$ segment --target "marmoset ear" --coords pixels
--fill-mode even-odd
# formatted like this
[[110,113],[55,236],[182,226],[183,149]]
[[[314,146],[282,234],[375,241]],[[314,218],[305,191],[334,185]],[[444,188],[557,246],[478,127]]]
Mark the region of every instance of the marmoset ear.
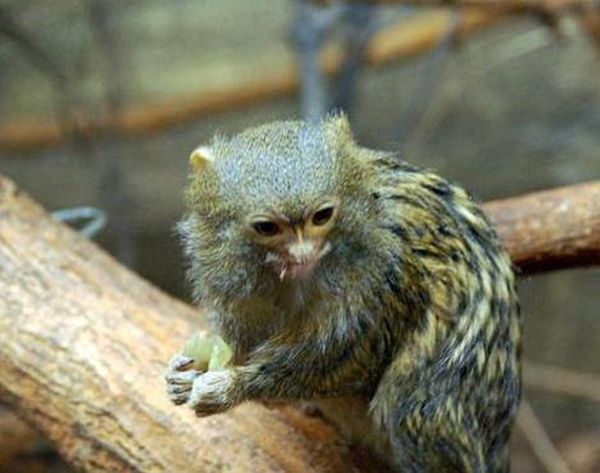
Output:
[[201,171],[205,169],[213,163],[215,158],[214,154],[211,148],[207,146],[199,146],[190,154],[189,160],[194,170]]
[[346,143],[352,143],[354,140],[352,133],[351,126],[347,117],[343,112],[339,112],[330,115],[325,118],[324,126],[326,130],[328,130],[336,140]]

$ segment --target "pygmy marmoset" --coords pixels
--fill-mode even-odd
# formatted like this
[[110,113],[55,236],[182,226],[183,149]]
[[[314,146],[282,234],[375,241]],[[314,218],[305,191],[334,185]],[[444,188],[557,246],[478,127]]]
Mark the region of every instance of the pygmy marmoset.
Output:
[[172,359],[167,376],[167,390],[174,404],[187,403],[199,416],[221,412],[247,400],[313,400],[351,441],[365,443],[398,470],[407,473],[497,473],[509,471],[507,440],[520,395],[520,318],[511,265],[485,215],[465,191],[434,174],[405,164],[392,153],[364,149],[354,142],[346,117],[335,115],[313,124],[299,121],[278,122],[251,129],[231,138],[218,137],[192,154],[193,169],[186,197],[189,214],[180,225],[195,294],[218,332],[235,351],[231,367],[218,371],[200,372],[191,368],[192,359],[180,353]]

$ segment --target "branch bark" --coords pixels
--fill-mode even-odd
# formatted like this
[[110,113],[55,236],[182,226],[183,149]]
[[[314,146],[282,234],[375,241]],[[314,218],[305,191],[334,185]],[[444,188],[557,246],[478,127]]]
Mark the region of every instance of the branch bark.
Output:
[[[197,311],[167,296],[114,261],[100,249],[65,226],[51,220],[43,210],[13,184],[0,176],[0,391],[1,400],[47,435],[71,464],[86,471],[187,472],[301,472],[338,473],[351,471],[380,472],[385,470],[364,452],[348,449],[321,419],[307,416],[292,408],[270,409],[252,402],[224,414],[197,420],[190,411],[170,405],[164,392],[163,375],[166,361],[200,325]],[[534,229],[539,238],[519,244],[524,232],[532,230],[509,213],[547,224],[549,240],[557,244],[544,202],[580,202],[580,193],[597,201],[584,212],[557,210],[559,218],[568,214],[575,229],[568,236],[568,244],[557,246],[572,254],[573,241],[578,252],[586,240],[591,261],[598,263],[599,182],[495,203],[485,206],[500,226],[500,232],[516,260],[542,246],[543,227]],[[569,263],[582,263],[582,259],[570,259]],[[524,214],[523,204],[532,205]]]
[[7,180],[0,177],[0,380],[0,399],[35,426],[55,443],[61,455],[76,467],[86,471],[137,472],[247,472],[250,465],[253,472],[316,472],[339,473],[351,471],[362,462],[361,471],[383,471],[360,454],[356,454],[341,443],[332,429],[319,419],[303,416],[292,409],[272,410],[251,402],[229,413],[198,420],[189,409],[173,407],[167,399],[163,377],[167,360],[200,325],[198,312],[161,292],[116,262],[100,249],[65,226],[54,222],[42,209]]
[[525,274],[576,266],[600,265],[600,180],[588,183],[532,193],[524,196],[489,202],[483,206],[496,225],[499,235],[516,266]]

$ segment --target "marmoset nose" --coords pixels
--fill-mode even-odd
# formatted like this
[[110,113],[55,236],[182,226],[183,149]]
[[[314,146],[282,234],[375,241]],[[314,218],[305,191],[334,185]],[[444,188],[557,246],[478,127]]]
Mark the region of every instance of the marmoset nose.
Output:
[[294,261],[299,263],[311,260],[315,257],[318,250],[316,243],[311,239],[306,240],[303,235],[301,230],[299,228],[296,232],[296,237],[287,247],[287,251],[290,258]]
[[288,253],[292,259],[297,262],[301,262],[306,261],[311,259],[315,256],[316,252],[316,248],[313,242],[309,241],[305,241],[303,242],[297,242],[293,243],[288,246]]

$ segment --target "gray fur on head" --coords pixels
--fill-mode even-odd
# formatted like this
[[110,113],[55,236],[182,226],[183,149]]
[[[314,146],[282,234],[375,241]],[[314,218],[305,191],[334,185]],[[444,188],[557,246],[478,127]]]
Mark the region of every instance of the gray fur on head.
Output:
[[361,242],[368,241],[358,235],[368,230],[367,220],[372,207],[364,182],[368,177],[368,170],[357,158],[360,154],[353,140],[347,119],[341,114],[326,117],[321,123],[308,123],[300,121],[276,122],[247,130],[231,138],[216,137],[206,150],[210,153],[210,160],[203,161],[198,169],[193,171],[187,193],[187,203],[190,214],[179,226],[191,267],[189,273],[198,296],[202,297],[208,285],[217,293],[242,296],[260,291],[260,287],[278,283],[273,278],[272,271],[265,268],[265,250],[254,245],[245,238],[243,230],[248,215],[273,211],[286,215],[291,219],[300,218],[306,210],[325,198],[336,197],[340,203],[339,217],[331,238],[344,233],[343,244],[335,248],[327,259],[331,260],[345,248],[350,253],[353,241]]
[[314,200],[335,192],[344,174],[342,170],[343,161],[337,148],[336,134],[329,129],[334,126],[340,127],[344,119],[337,117],[324,120],[330,127],[324,127],[319,123],[307,123],[299,121],[290,121],[264,125],[244,132],[231,138],[216,137],[210,148],[215,157],[214,170],[220,186],[220,198],[228,201],[235,206],[242,204],[245,208],[254,207],[257,212],[275,206],[280,210],[291,212],[301,211],[300,207],[313,204]]

